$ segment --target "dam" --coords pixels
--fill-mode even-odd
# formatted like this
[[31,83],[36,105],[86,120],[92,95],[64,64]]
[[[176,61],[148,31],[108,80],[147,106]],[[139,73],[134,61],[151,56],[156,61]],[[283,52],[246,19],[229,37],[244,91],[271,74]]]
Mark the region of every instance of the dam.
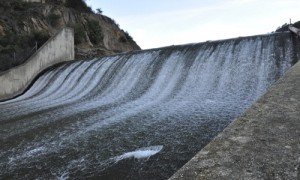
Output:
[[280,78],[299,60],[299,40],[289,33],[285,32],[194,44],[167,47],[121,54],[96,59],[71,62],[52,67],[39,76],[29,89],[20,96],[0,103],[0,179],[82,179],[86,178],[105,179],[168,179],[231,123],[233,119],[239,116],[263,95]]

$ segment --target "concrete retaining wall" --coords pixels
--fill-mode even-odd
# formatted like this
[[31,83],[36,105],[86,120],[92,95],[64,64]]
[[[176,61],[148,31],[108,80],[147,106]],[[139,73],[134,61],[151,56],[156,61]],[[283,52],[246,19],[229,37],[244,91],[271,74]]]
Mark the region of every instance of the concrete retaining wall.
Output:
[[293,180],[300,179],[300,62],[298,62],[273,86],[269,90],[266,94],[240,117],[233,121],[227,128],[205,147],[174,175],[169,180],[203,180],[224,180],[251,180],[268,179],[281,180],[286,179]]
[[68,28],[64,28],[58,33],[47,41],[38,51],[23,64],[7,71],[1,74],[0,75],[0,100],[3,100],[11,98],[23,92],[28,86],[35,77],[41,72],[48,67],[60,62],[72,60],[74,59],[74,33],[72,29]]

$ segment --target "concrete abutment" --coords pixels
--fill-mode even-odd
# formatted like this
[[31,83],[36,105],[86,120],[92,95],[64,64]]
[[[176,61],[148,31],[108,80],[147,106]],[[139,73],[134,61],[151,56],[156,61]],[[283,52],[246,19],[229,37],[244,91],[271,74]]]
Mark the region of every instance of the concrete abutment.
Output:
[[35,77],[41,72],[50,66],[61,62],[66,61],[74,60],[75,53],[74,52],[74,33],[73,29],[69,28],[65,28],[51,38],[34,54],[23,64],[19,66],[13,68],[0,74],[0,83],[1,81],[0,90],[0,101],[3,100],[12,98],[22,93],[30,84]]

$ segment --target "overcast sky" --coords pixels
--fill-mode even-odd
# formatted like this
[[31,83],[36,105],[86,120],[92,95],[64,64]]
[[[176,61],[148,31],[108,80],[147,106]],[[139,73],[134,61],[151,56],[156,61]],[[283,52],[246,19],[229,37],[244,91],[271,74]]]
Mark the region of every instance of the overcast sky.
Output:
[[289,23],[290,17],[293,23],[300,20],[300,0],[102,0],[86,0],[87,4],[94,9],[100,8],[103,12],[103,14],[113,19],[119,24],[121,28],[128,32],[142,49],[152,48],[173,45],[200,42],[210,40],[225,39],[235,37],[269,33],[275,30],[279,26],[285,23]]

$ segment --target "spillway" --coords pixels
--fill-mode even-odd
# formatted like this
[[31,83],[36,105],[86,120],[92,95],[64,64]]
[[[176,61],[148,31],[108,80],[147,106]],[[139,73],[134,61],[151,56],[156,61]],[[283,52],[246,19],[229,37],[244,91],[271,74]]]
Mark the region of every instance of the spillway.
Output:
[[0,179],[83,179],[87,178],[104,179],[167,179],[189,160],[208,143],[234,119],[242,113],[254,102],[299,59],[299,49],[298,40],[289,33],[275,33],[277,34],[263,35],[210,42],[161,48],[117,55],[96,59],[63,64],[47,71],[40,76],[24,94],[14,99],[0,103]]

